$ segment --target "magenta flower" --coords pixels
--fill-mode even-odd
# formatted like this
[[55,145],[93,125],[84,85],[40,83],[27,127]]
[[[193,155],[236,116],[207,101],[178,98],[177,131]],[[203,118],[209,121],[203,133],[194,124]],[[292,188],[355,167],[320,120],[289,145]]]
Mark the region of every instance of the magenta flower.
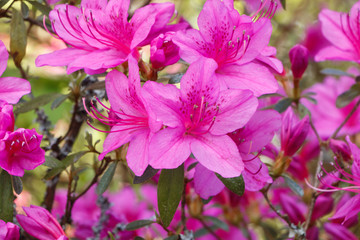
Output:
[[280,0],[245,0],[246,4],[246,9],[247,7],[248,11],[253,12],[269,15],[269,18],[273,16],[277,10],[278,10],[283,8]]
[[103,72],[108,68],[114,67],[125,62],[130,54],[135,54],[139,59],[139,54],[137,48],[149,44],[153,38],[163,31],[169,31],[177,27],[166,27],[174,12],[174,5],[170,3],[155,4],[151,4],[136,10],[129,23],[128,20],[128,11],[130,0],[113,0],[109,1],[83,0],[80,9],[74,6],[61,4],[56,6],[49,16],[53,30],[58,36],[61,39],[71,47],[40,56],[35,60],[38,67],[47,65],[54,66],[68,66],[68,74],[83,68],[90,74]]
[[19,223],[24,230],[30,235],[35,237],[40,240],[68,240],[63,230],[55,218],[45,209],[37,206],[32,205],[29,207],[22,207],[27,216],[23,215],[17,215],[16,217]]
[[299,121],[291,109],[286,111],[283,117],[283,121],[281,131],[281,149],[284,153],[284,156],[293,156],[302,145],[304,142],[308,134],[310,125],[308,116],[306,116],[301,120]]
[[42,135],[39,135],[34,129],[32,130],[20,128],[13,132],[6,132],[4,137],[0,141],[0,167],[7,171],[10,174],[16,176],[24,176],[24,170],[30,170],[34,169],[45,162],[45,152],[40,146]]
[[14,125],[15,121],[13,111],[13,106],[4,101],[0,100],[0,136],[3,137],[2,135],[4,135],[6,131],[13,131],[14,129]]
[[148,159],[149,143],[153,133],[157,131],[161,128],[162,124],[156,121],[155,117],[149,109],[148,105],[143,96],[144,94],[140,84],[139,68],[135,59],[132,57],[129,58],[129,76],[128,78],[122,73],[115,70],[109,73],[106,78],[106,89],[111,107],[109,116],[105,117],[93,107],[91,111],[90,116],[97,119],[104,124],[111,126],[111,130],[104,143],[103,148],[103,152],[99,155],[99,159],[103,159],[106,154],[118,148],[128,142],[130,142],[127,154],[128,165],[136,175],[142,175],[148,165]]
[[293,75],[295,79],[301,79],[308,65],[309,52],[308,52],[307,48],[300,44],[298,44],[291,48],[291,49],[289,53],[289,56],[291,64],[291,68]]
[[179,47],[175,45],[172,41],[173,36],[175,35],[175,32],[168,32],[164,34],[160,34],[157,38],[153,39],[151,43],[150,54],[150,60],[153,67],[157,69],[160,68],[176,63],[180,59],[179,52]]
[[7,222],[7,223],[2,220],[0,220],[0,239],[5,240],[17,240],[20,238],[19,227],[16,225],[10,222]]
[[336,12],[331,10],[325,9],[320,12],[319,16],[319,20],[321,24],[321,30],[324,36],[330,43],[330,45],[323,48],[319,51],[315,57],[315,61],[333,60],[352,61],[360,63],[360,36],[359,32],[360,22],[360,17],[359,13],[360,7],[360,2],[356,2],[352,7],[349,14],[345,13]]
[[[0,80],[0,100],[13,104],[17,103],[22,96],[31,92],[31,86],[30,84],[27,80],[15,77],[1,77]],[[1,40],[0,43],[0,76],[3,74],[7,66],[7,63],[9,55],[7,50],[3,42]]]
[[191,152],[199,162],[205,167],[211,171],[219,173],[224,177],[232,177],[239,176],[243,170],[244,166],[236,145],[230,137],[226,134],[244,126],[255,112],[258,104],[257,100],[249,90],[227,90],[219,91],[219,87],[217,79],[214,73],[216,67],[216,63],[210,59],[198,59],[200,60],[191,64],[181,81],[181,90],[172,85],[164,85],[152,82],[144,86],[145,90],[151,94],[152,98],[156,98],[160,102],[148,101],[159,120],[168,127],[155,134],[150,144],[150,165],[155,168],[159,169],[164,168],[175,168],[182,164],[189,156]]
[[272,30],[270,19],[262,18],[253,23],[252,18],[244,15],[240,16],[233,6],[233,1],[208,0],[205,4],[199,16],[198,20],[199,30],[192,29],[177,33],[173,40],[180,48],[180,57],[191,64],[200,58],[205,58],[212,59],[216,65],[215,72],[222,89],[228,88],[235,89],[248,89],[254,92],[255,97],[267,93],[272,93],[277,90],[278,85],[274,77],[267,66],[262,60],[267,55],[263,56],[263,51],[268,45]]
[[343,240],[358,240],[358,237],[356,236],[349,230],[345,227],[341,225],[333,223],[325,223],[324,225],[324,229],[327,233],[329,235],[333,238],[330,239]]
[[[305,99],[302,99],[302,103],[310,110],[315,127],[322,138],[328,138],[337,129],[354,107],[358,98],[356,98],[348,105],[342,108],[336,108],[336,100],[339,95],[348,90],[355,83],[355,79],[347,76],[342,76],[338,80],[333,77],[326,77],[323,83],[318,83],[307,89],[307,91],[317,93],[312,97],[317,100],[318,104],[315,104]],[[357,110],[350,118],[342,128],[338,135],[351,135],[357,133],[360,129],[360,110]],[[360,73],[355,69],[350,69],[350,72],[357,76]]]

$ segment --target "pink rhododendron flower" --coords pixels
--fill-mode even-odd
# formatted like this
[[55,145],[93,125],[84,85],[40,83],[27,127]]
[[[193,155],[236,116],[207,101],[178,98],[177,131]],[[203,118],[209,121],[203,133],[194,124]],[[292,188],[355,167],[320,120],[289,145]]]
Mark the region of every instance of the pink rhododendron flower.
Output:
[[198,59],[200,60],[191,64],[181,81],[181,90],[170,84],[164,86],[163,84],[152,82],[144,86],[145,90],[158,100],[158,102],[148,101],[157,117],[157,119],[168,127],[156,133],[151,141],[149,149],[150,155],[150,164],[154,169],[169,168],[175,168],[181,165],[189,156],[191,152],[199,162],[205,167],[211,171],[216,172],[225,177],[232,177],[239,176],[245,167],[243,163],[236,145],[230,137],[226,134],[244,126],[255,112],[258,104],[257,100],[249,90],[219,90],[218,80],[214,73],[216,67],[216,63],[210,59]]
[[3,137],[2,135],[4,135],[6,131],[13,131],[14,129],[14,125],[15,121],[13,111],[13,106],[8,104],[7,102],[0,100],[0,136]]
[[164,31],[176,30],[177,27],[183,28],[180,26],[166,27],[174,12],[174,5],[170,3],[151,4],[136,10],[129,23],[128,20],[128,11],[130,0],[112,0],[108,2],[103,0],[83,0],[81,4],[81,9],[74,6],[61,4],[56,6],[49,16],[52,26],[53,31],[65,42],[71,47],[40,56],[36,59],[36,63],[37,67],[46,65],[55,66],[68,66],[67,72],[71,73],[77,70],[84,68],[86,72],[90,74],[104,72],[107,68],[111,68],[121,64],[127,60],[129,55],[133,54],[139,57],[138,48],[139,47],[149,44],[152,39],[160,33]]
[[284,153],[284,156],[290,156],[294,155],[304,142],[306,138],[309,131],[310,126],[309,119],[308,115],[303,118],[302,120],[298,120],[291,109],[288,109],[283,116],[283,120],[281,132],[281,149]]
[[[272,93],[276,91],[278,87],[277,82],[266,64],[261,60],[266,59],[267,62],[272,62],[265,50],[269,42],[272,29],[270,19],[262,18],[254,22],[249,16],[241,15],[233,7],[233,1],[208,0],[205,4],[199,16],[198,20],[199,30],[192,29],[177,33],[173,40],[180,48],[180,57],[191,64],[200,58],[212,59],[216,67],[214,71],[222,89],[228,88],[235,89],[248,89],[254,92],[255,97],[267,93]],[[282,65],[280,70],[282,71]]]
[[356,2],[352,7],[349,14],[334,11],[326,9],[322,10],[319,15],[319,20],[321,24],[321,30],[324,36],[324,37],[332,44],[323,48],[316,54],[315,59],[316,61],[333,60],[352,61],[360,63],[360,36],[359,32],[360,22],[359,23],[360,17],[359,13],[360,7],[360,2]]
[[103,147],[103,152],[99,155],[99,159],[103,159],[106,154],[120,147],[126,143],[130,142],[127,154],[128,165],[136,175],[142,175],[149,163],[148,157],[149,143],[154,132],[158,131],[162,125],[161,122],[157,122],[154,115],[149,109],[148,105],[143,96],[143,91],[140,84],[140,77],[137,62],[134,58],[129,57],[129,76],[128,78],[122,73],[115,70],[109,73],[106,78],[106,90],[111,106],[109,110],[112,114],[107,117],[98,112],[95,107],[89,115],[112,127],[110,132],[105,141]]
[[[31,86],[30,84],[27,80],[15,77],[1,77],[0,80],[0,100],[3,101],[13,104],[17,103],[22,96],[31,92]],[[7,66],[7,63],[9,55],[7,50],[3,42],[1,40],[0,43],[0,76],[3,74]]]
[[341,225],[333,223],[325,223],[324,226],[325,231],[331,236],[330,240],[358,240],[358,237],[357,237],[349,230],[345,227]]
[[309,57],[313,60],[319,51],[320,51],[331,45],[331,44],[324,36],[321,31],[321,26],[319,22],[316,22],[315,24],[307,28],[306,33],[305,39],[303,40],[302,45],[303,45],[308,49],[309,53]]
[[34,169],[45,162],[45,152],[40,146],[42,135],[39,135],[34,129],[32,130],[20,128],[13,132],[6,132],[4,137],[0,141],[0,167],[7,171],[9,174],[17,176],[24,176],[24,170],[30,170]]
[[308,61],[309,55],[307,48],[300,44],[298,44],[291,48],[291,50],[289,52],[289,56],[291,64],[291,68],[294,78],[299,79],[301,79],[308,65]]
[[[316,83],[305,91],[308,92],[313,92],[317,95],[312,96],[319,104],[315,104],[305,99],[302,99],[303,104],[310,110],[313,123],[319,134],[323,138],[329,138],[344,120],[354,107],[358,98],[356,98],[351,103],[344,107],[340,108],[336,108],[336,100],[339,95],[348,90],[355,83],[355,79],[348,76],[341,76],[338,80],[330,76],[325,78],[323,83]],[[360,110],[357,110],[341,129],[338,135],[351,135],[357,133],[360,129]],[[348,71],[357,75],[359,73],[356,69],[351,69]]]
[[2,220],[0,220],[0,239],[5,240],[17,240],[20,238],[19,227],[16,225],[10,222],[7,222],[7,223]]
[[274,15],[276,11],[283,8],[280,0],[245,0],[246,4],[246,7],[249,11],[254,12],[262,13],[262,15],[266,14],[271,16],[268,17],[273,17],[270,15]]
[[21,226],[27,233],[36,238],[40,240],[68,240],[63,230],[60,225],[54,217],[45,209],[37,206],[32,205],[29,207],[23,207],[24,210],[27,216],[23,215],[17,215],[16,217],[18,221]]
[[175,32],[168,32],[164,34],[160,34],[157,38],[153,39],[151,43],[150,54],[150,60],[153,67],[158,69],[175,63],[180,59],[179,52],[179,47],[172,42],[172,39],[175,34]]

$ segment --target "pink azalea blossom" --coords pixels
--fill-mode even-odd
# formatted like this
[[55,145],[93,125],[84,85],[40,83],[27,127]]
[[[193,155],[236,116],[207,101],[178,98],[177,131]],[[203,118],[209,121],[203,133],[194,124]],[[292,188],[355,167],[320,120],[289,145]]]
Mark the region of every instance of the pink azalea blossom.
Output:
[[[30,84],[27,80],[15,77],[1,77],[0,80],[0,100],[3,101],[13,104],[17,103],[22,96],[31,92],[31,86]],[[0,43],[0,76],[3,74],[7,66],[7,63],[9,55],[7,50],[3,42],[1,40]]]
[[32,130],[20,128],[13,132],[6,132],[4,137],[0,141],[0,167],[7,171],[9,174],[17,176],[24,176],[24,170],[30,170],[34,169],[45,162],[45,152],[40,146],[42,135],[39,135],[34,129]]
[[32,205],[29,207],[23,207],[24,210],[27,216],[23,215],[17,215],[16,217],[18,221],[21,226],[27,233],[36,238],[40,240],[68,240],[63,230],[60,225],[54,217],[45,209],[37,206]]
[[356,2],[353,6],[348,14],[334,11],[327,9],[322,10],[319,15],[319,20],[321,24],[321,30],[323,35],[330,43],[330,45],[323,48],[316,54],[315,59],[317,61],[331,60],[352,61],[360,63],[360,33],[359,35],[360,21],[359,23],[360,17],[359,12],[360,6],[360,2]]
[[331,44],[324,36],[321,31],[321,26],[319,22],[318,22],[313,25],[309,26],[306,31],[306,35],[305,38],[302,43],[308,50],[309,52],[309,57],[313,60],[319,51],[320,51],[331,45]]
[[265,14],[270,15],[270,14],[273,15],[278,10],[283,9],[283,7],[280,0],[244,0],[246,3],[246,9],[247,7],[248,11],[253,12],[262,13],[263,16]]
[[168,32],[164,34],[160,34],[157,38],[153,39],[151,43],[150,54],[150,59],[152,66],[153,67],[157,69],[160,68],[176,63],[180,59],[179,52],[179,47],[175,45],[172,41],[172,39],[175,34],[175,32]]
[[2,220],[0,220],[0,239],[5,240],[17,240],[20,238],[19,227],[16,225],[10,222],[7,222],[7,223]]
[[[319,134],[323,138],[328,138],[337,129],[354,107],[358,98],[357,98],[345,107],[339,108],[336,107],[336,100],[339,95],[348,90],[355,82],[354,78],[347,76],[341,76],[338,80],[330,76],[325,78],[323,83],[316,83],[305,91],[309,92],[313,92],[317,94],[312,97],[317,100],[318,104],[315,104],[305,99],[302,99],[303,104],[310,110],[313,123]],[[338,135],[351,135],[357,133],[360,129],[360,110],[357,110],[341,129]],[[352,68],[348,72],[358,75],[358,71]]]
[[128,11],[130,0],[112,0],[108,2],[104,0],[83,0],[81,4],[81,9],[74,6],[61,4],[56,6],[50,13],[49,17],[52,24],[52,29],[60,38],[71,47],[40,56],[35,60],[38,67],[47,65],[54,66],[68,66],[68,73],[84,68],[86,72],[90,74],[103,72],[107,69],[120,65],[128,59],[129,55],[134,54],[139,58],[138,47],[149,44],[151,40],[163,31],[170,31],[183,26],[166,26],[173,15],[174,11],[174,5],[170,3],[151,4],[136,10],[129,23],[128,20]]
[[329,239],[334,240],[358,240],[358,237],[357,237],[349,230],[345,227],[341,225],[333,223],[325,223],[324,225],[324,229],[328,234],[328,235],[332,237]]
[[103,159],[106,154],[120,147],[126,143],[130,142],[127,154],[127,159],[128,165],[136,175],[142,175],[149,163],[149,143],[154,132],[158,131],[162,125],[161,122],[157,122],[154,115],[149,109],[148,105],[143,96],[144,94],[140,84],[139,68],[135,59],[132,57],[129,58],[129,76],[128,78],[122,73],[115,70],[109,73],[106,78],[106,89],[111,107],[109,116],[105,117],[94,107],[89,115],[112,127],[103,145],[103,152],[99,155],[99,159]]
[[[278,87],[277,82],[269,69],[268,64],[273,65],[274,63],[267,52],[267,48],[272,30],[271,24],[269,19],[263,18],[253,22],[252,18],[244,15],[240,15],[233,7],[233,1],[208,0],[205,4],[199,16],[198,20],[199,30],[191,29],[186,31],[178,32],[173,40],[180,48],[180,57],[191,64],[200,58],[212,59],[216,67],[214,71],[222,89],[228,88],[235,89],[248,89],[254,92],[255,97],[267,93],[272,93],[276,91]],[[274,66],[282,73],[282,65],[277,63]]]
[[233,177],[238,176],[242,173],[244,166],[236,145],[230,137],[226,134],[244,126],[255,112],[258,104],[257,100],[249,90],[227,90],[219,91],[218,81],[214,73],[216,65],[211,59],[198,59],[200,60],[191,64],[181,81],[181,90],[170,84],[164,86],[163,84],[152,82],[144,86],[145,90],[149,92],[153,98],[158,99],[158,102],[148,100],[157,117],[167,128],[156,133],[150,143],[150,165],[155,168],[159,169],[164,168],[175,168],[181,165],[189,156],[191,152],[199,162],[205,167],[211,171],[216,172],[225,177]]
[[0,136],[2,137],[1,135],[5,134],[6,131],[13,131],[14,129],[14,125],[15,121],[13,111],[13,106],[4,101],[0,100]]

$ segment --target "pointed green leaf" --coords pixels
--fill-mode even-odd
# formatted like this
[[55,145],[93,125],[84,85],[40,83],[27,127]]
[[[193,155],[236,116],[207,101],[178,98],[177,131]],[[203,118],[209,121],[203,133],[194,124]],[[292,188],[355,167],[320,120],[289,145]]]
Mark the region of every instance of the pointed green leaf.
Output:
[[285,182],[290,188],[294,193],[301,197],[304,195],[304,191],[300,185],[299,185],[292,179],[287,175],[283,174],[282,177],[284,178]]
[[143,183],[147,181],[157,174],[157,173],[159,170],[160,169],[155,169],[153,168],[149,165],[144,172],[142,176],[135,176],[133,182],[134,184],[138,184]]
[[292,103],[294,101],[290,98],[284,98],[278,102],[275,106],[274,109],[280,113],[284,112]]
[[356,97],[360,96],[360,85],[359,83],[355,83],[355,84],[351,86],[350,90],[347,91],[339,95],[336,100],[336,106],[339,108],[341,108],[346,106],[353,101]]
[[234,193],[240,196],[242,196],[244,192],[245,188],[245,184],[242,176],[231,178],[224,178],[220,175],[216,173],[216,175],[229,190]]
[[0,9],[7,4],[10,0],[0,0]]
[[49,168],[53,168],[64,167],[64,164],[59,160],[51,156],[49,156],[45,155],[45,160],[46,160],[44,164],[42,165],[49,167]]
[[179,236],[177,235],[174,235],[170,236],[164,239],[165,240],[175,240],[179,239]]
[[21,4],[21,12],[24,19],[28,18],[29,16],[29,9],[26,3],[22,1]]
[[65,94],[67,95],[61,95],[56,98],[52,103],[51,106],[51,110],[53,110],[60,106],[69,96],[70,95]]
[[153,220],[138,220],[136,221],[130,222],[130,223],[126,225],[125,230],[127,231],[131,231],[136,230],[149,225],[156,222],[152,221]]
[[15,193],[19,195],[19,193],[20,195],[23,189],[23,186],[21,178],[17,176],[11,176],[12,180],[12,185],[15,192]]
[[27,112],[35,109],[39,107],[47,104],[59,97],[62,94],[58,94],[50,93],[48,94],[42,95],[34,98],[28,101],[23,103],[19,103],[15,105],[15,107],[14,114],[18,114]]
[[347,76],[354,77],[353,75],[338,69],[326,68],[320,71],[320,72],[325,75],[329,75],[342,76]]
[[229,231],[229,227],[228,224],[215,217],[211,216],[204,216],[204,219],[213,223],[213,225],[220,229],[222,229],[226,231]]
[[184,164],[175,169],[162,169],[159,179],[157,191],[158,199],[158,206],[160,217],[162,222],[165,227],[169,226],[173,218],[181,199],[184,186]]
[[12,186],[11,177],[4,169],[0,174],[0,219],[6,222],[12,222],[13,220],[13,204],[14,198]]
[[284,10],[286,10],[286,0],[280,0],[280,2]]
[[28,2],[32,5],[43,14],[47,16],[48,16],[50,12],[52,9],[48,6],[44,4],[42,4],[37,1],[26,1]]
[[115,172],[117,165],[118,161],[114,161],[116,162],[111,163],[103,175],[98,184],[96,189],[96,193],[99,195],[102,195],[106,190],[110,184]]
[[12,11],[12,17],[10,25],[10,52],[13,57],[15,64],[18,65],[20,64],[22,60],[26,53],[27,37],[27,32],[25,24],[21,12],[20,12],[13,8]]

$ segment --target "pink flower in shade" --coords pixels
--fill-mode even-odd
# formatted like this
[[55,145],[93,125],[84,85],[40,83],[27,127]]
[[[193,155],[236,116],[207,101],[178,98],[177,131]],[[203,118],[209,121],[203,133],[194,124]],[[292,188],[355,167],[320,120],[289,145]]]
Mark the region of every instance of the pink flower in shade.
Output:
[[309,52],[308,52],[307,48],[300,44],[297,44],[293,47],[292,47],[289,53],[289,56],[291,64],[291,68],[294,78],[299,79],[301,79],[308,65]]
[[308,134],[310,125],[308,116],[305,116],[302,120],[298,120],[290,108],[283,116],[281,132],[281,149],[284,153],[284,156],[293,156],[302,145],[304,142]]
[[24,170],[30,170],[34,169],[45,162],[45,152],[40,146],[42,135],[39,135],[34,129],[32,130],[20,128],[13,132],[6,132],[4,137],[0,141],[0,167],[7,171],[10,174],[16,176],[24,176]]
[[35,237],[40,240],[68,240],[63,230],[60,225],[54,217],[45,209],[37,206],[32,205],[29,207],[23,207],[24,210],[27,216],[23,215],[17,215],[16,217],[19,223],[24,230],[30,235]]
[[175,34],[175,32],[168,32],[164,34],[160,34],[159,36],[152,40],[151,44],[150,53],[150,60],[153,67],[157,69],[160,68],[176,63],[180,59],[179,52],[179,47],[172,42],[172,39]]
[[16,225],[10,222],[7,222],[7,223],[2,220],[0,220],[0,239],[5,240],[17,240],[20,238],[19,227]]
[[349,230],[345,227],[341,225],[333,223],[325,223],[324,225],[324,229],[331,238],[329,239],[336,240],[358,240],[358,237],[357,237]]
[[145,100],[143,91],[140,84],[139,68],[135,59],[132,57],[129,58],[129,76],[128,78],[122,73],[115,70],[109,73],[106,78],[106,90],[111,106],[109,117],[104,116],[93,107],[89,115],[103,123],[112,127],[105,141],[103,147],[103,152],[99,155],[99,159],[103,159],[106,154],[118,148],[128,142],[130,142],[127,154],[128,165],[136,175],[142,175],[149,163],[149,143],[154,132],[158,131],[162,126],[161,122],[157,122],[154,115],[149,109],[148,104]]
[[316,61],[333,60],[352,61],[360,63],[360,16],[359,12],[360,6],[360,2],[356,2],[352,7],[349,14],[345,13],[336,12],[331,10],[325,9],[320,12],[319,16],[319,20],[321,24],[321,29],[322,33],[326,39],[330,42],[330,45],[323,48],[316,54],[315,59]]
[[[336,100],[339,95],[348,90],[355,82],[354,78],[347,76],[341,76],[338,80],[330,76],[325,78],[323,83],[318,83],[307,89],[307,92],[313,92],[317,94],[312,97],[317,100],[317,105],[305,99],[300,100],[310,110],[313,123],[319,134],[323,138],[328,138],[337,129],[354,107],[358,98],[356,98],[346,106],[342,108],[336,108]],[[357,110],[350,118],[342,128],[337,136],[344,135],[351,135],[360,131],[360,110]],[[352,73],[355,75],[359,75],[358,70],[351,68],[348,72]]]
[[[181,81],[181,90],[170,84],[164,86],[163,84],[151,82],[143,87],[151,96],[148,101],[157,117],[157,119],[168,127],[156,133],[150,143],[150,165],[156,169],[169,168],[175,168],[181,165],[189,156],[191,152],[195,157],[204,167],[225,177],[233,177],[238,176],[242,173],[244,166],[236,145],[230,137],[226,134],[244,126],[255,112],[258,104],[257,100],[249,90],[227,90],[219,91],[218,81],[213,72],[217,65],[210,59],[198,59],[200,60],[191,64]],[[159,102],[150,101],[153,97]]]
[[[178,31],[173,40],[180,48],[180,57],[191,64],[200,58],[212,59],[216,67],[215,69],[216,76],[220,84],[221,89],[231,88],[232,89],[248,89],[254,92],[255,97],[267,93],[272,93],[276,91],[278,87],[277,82],[268,67],[268,63],[274,64],[268,53],[269,49],[266,49],[271,35],[272,29],[271,24],[269,19],[263,18],[253,22],[252,18],[244,15],[240,16],[233,6],[233,1],[227,0],[223,1],[219,0],[208,0],[205,4],[199,16],[198,20],[199,30],[192,29],[185,31]],[[282,71],[282,65],[277,63],[273,65]],[[272,54],[274,49],[271,49]]]
[[13,106],[8,104],[7,102],[0,100],[0,136],[4,135],[6,131],[13,131],[14,129],[14,125],[15,121],[13,111]]
[[[272,183],[272,178],[269,176],[267,167],[264,165],[258,157],[261,152],[263,147],[271,141],[275,133],[281,127],[281,117],[276,111],[270,110],[265,111],[260,111],[256,112],[246,125],[242,128],[228,134],[231,137],[238,147],[239,152],[244,162],[244,170],[242,174],[245,184],[245,189],[249,191],[258,191],[264,187],[268,183]],[[207,199],[211,196],[217,195],[219,193],[224,189],[224,184],[218,179],[214,173],[208,170],[200,164],[195,167],[194,182],[194,186],[196,191],[202,198]]]
[[[30,84],[27,80],[15,77],[1,77],[0,80],[0,100],[3,101],[13,104],[17,103],[22,96],[31,92],[31,86]],[[3,74],[7,66],[7,62],[9,55],[7,50],[3,42],[1,40],[0,43],[0,76]]]
[[138,48],[139,47],[149,44],[152,39],[160,33],[164,31],[175,31],[179,26],[180,30],[184,26],[178,25],[166,26],[173,15],[174,11],[174,5],[170,3],[151,4],[136,10],[129,23],[128,20],[128,11],[130,0],[113,0],[109,1],[103,0],[83,0],[81,4],[81,9],[74,6],[61,4],[56,6],[49,16],[53,30],[58,36],[61,39],[71,47],[40,56],[35,60],[38,67],[47,65],[54,66],[68,66],[67,72],[70,73],[83,68],[88,74],[103,72],[107,69],[117,66],[128,60],[129,55],[133,54],[139,57]]
[[323,49],[331,45],[331,44],[324,36],[321,31],[321,26],[319,22],[318,22],[313,25],[309,26],[306,31],[306,34],[305,38],[302,43],[308,50],[309,52],[309,57],[313,60],[317,53]]

